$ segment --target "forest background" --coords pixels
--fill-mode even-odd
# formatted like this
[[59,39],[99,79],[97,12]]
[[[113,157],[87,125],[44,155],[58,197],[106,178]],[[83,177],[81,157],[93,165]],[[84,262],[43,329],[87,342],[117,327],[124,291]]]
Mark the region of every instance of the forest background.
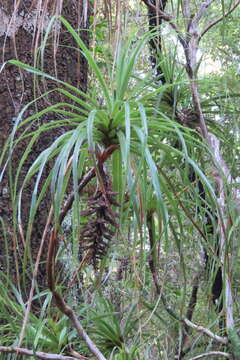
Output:
[[0,225],[0,347],[1,359],[50,359],[59,360],[88,359],[111,360],[176,359],[240,359],[239,276],[240,169],[239,90],[240,59],[239,46],[239,0],[53,0],[4,0],[0,5],[1,86],[0,95]]

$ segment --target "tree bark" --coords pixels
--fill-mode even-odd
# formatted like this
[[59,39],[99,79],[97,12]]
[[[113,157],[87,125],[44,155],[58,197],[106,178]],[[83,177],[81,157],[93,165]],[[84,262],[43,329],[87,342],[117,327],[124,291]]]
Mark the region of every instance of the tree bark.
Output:
[[[34,28],[35,20],[40,27],[40,20],[36,17],[38,3],[27,0],[21,0],[18,7],[14,9],[14,1],[6,0],[1,5],[1,17],[4,21],[2,27],[0,24],[0,47],[3,60],[16,59],[30,65],[34,65],[34,47],[38,38],[38,46],[41,41],[41,31],[45,31],[49,20],[52,14],[57,11],[58,2],[43,2],[43,7],[49,3],[45,10],[47,20],[43,25],[43,29]],[[21,275],[22,265],[20,260],[24,253],[24,237],[29,216],[29,206],[35,179],[33,178],[23,194],[22,219],[22,237],[13,221],[13,209],[11,187],[20,158],[28,144],[28,139],[19,143],[12,156],[12,181],[7,170],[0,184],[0,213],[7,231],[7,240],[0,231],[0,265],[2,270],[6,271],[8,260],[10,261],[9,269],[15,284],[21,285],[22,281]],[[0,148],[2,149],[11,131],[17,115],[22,107],[35,98],[33,79],[31,74],[20,70],[16,67],[7,65],[0,75],[1,86],[0,93]],[[76,44],[71,35],[61,28],[59,34],[59,47],[49,46],[45,50],[44,65],[44,71],[56,76],[56,68],[58,78],[78,87],[83,91],[87,91],[88,66],[85,57],[81,55],[79,51],[75,50]],[[90,10],[90,2],[78,2],[64,0],[62,9],[58,9],[63,17],[67,19],[75,29],[80,29],[80,36],[88,47],[89,43],[89,34],[88,30]],[[47,196],[40,205],[33,228],[30,247],[33,262],[36,258],[50,205],[50,196]],[[62,133],[67,130],[63,128],[59,130],[42,135],[35,145],[23,167],[19,181],[20,184],[29,168],[38,155]],[[38,283],[43,287],[47,287],[45,282],[46,276],[45,267],[43,263],[38,274]],[[42,100],[37,103],[38,111],[47,106],[46,101]],[[61,98],[58,94],[54,93],[49,101],[59,102]],[[23,115],[26,117],[34,113],[36,109],[32,107]],[[46,123],[51,119],[48,115],[41,119],[41,123]],[[50,169],[49,165],[42,176],[44,181]],[[54,84],[49,81],[45,84],[47,89],[52,88]],[[31,281],[27,281],[26,296],[28,294]],[[6,258],[6,239],[8,245],[9,259]],[[44,248],[42,263],[46,257],[46,246]],[[50,43],[55,41],[53,34]],[[41,92],[45,89],[40,84]]]

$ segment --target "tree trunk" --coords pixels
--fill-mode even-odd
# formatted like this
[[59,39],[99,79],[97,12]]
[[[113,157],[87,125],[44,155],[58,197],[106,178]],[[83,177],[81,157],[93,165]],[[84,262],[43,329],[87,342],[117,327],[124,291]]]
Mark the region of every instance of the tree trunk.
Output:
[[[81,2],[77,5],[75,1],[63,1],[63,8],[58,10],[59,2],[54,0],[45,10],[45,20],[41,22],[38,14],[42,12],[37,10],[38,3],[27,0],[22,0],[18,7],[14,9],[13,1],[5,0],[1,6],[0,13],[3,20],[0,30],[0,46],[3,60],[16,59],[30,65],[34,65],[34,49],[36,42],[40,45],[42,35],[46,29],[51,15],[58,13],[67,19],[75,29],[80,29],[80,36],[88,47],[89,41],[89,29],[90,2]],[[12,180],[10,175],[11,170],[6,171],[0,185],[0,212],[6,231],[6,236],[3,235],[3,231],[0,232],[0,268],[6,273],[10,271],[14,283],[20,286],[22,282],[21,272],[23,267],[21,261],[24,254],[24,237],[29,216],[29,206],[35,179],[33,177],[23,194],[22,220],[23,224],[23,236],[20,236],[19,230],[13,222],[14,199],[11,192],[11,188],[19,161],[30,140],[28,139],[19,143],[12,156]],[[36,97],[32,74],[20,70],[16,67],[7,65],[0,75],[1,86],[0,93],[0,148],[3,149],[4,144],[12,130],[14,122],[20,110],[25,105]],[[88,68],[86,59],[79,52],[75,50],[76,44],[69,33],[64,28],[58,29],[60,33],[55,36],[54,31],[49,43],[56,43],[59,34],[59,46],[53,45],[46,47],[44,59],[44,71],[79,88],[86,93],[87,88]],[[30,241],[31,256],[35,262],[50,205],[50,195],[42,203],[37,213]],[[38,140],[23,167],[18,184],[20,184],[34,160],[58,136],[67,129],[62,128],[61,130],[49,132]],[[46,254],[46,246],[41,260],[42,264],[38,276],[38,282],[41,287],[45,287],[45,268],[44,261]],[[49,105],[44,99],[36,103],[39,111]],[[59,94],[55,93],[48,101],[61,102]],[[34,107],[30,108],[24,114],[24,119],[35,111]],[[41,118],[41,123],[50,121],[49,115]],[[44,181],[51,167],[47,167],[43,176]],[[46,85],[47,89],[53,88],[53,83],[49,81]],[[26,296],[29,291],[30,281],[26,282]],[[39,87],[43,93],[42,83]],[[43,27],[39,28],[42,22]]]

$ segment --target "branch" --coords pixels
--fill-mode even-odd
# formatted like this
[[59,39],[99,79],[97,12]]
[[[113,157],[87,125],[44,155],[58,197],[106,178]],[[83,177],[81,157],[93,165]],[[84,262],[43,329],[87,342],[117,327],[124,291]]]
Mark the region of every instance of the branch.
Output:
[[211,352],[204,353],[194,357],[188,360],[196,360],[206,357],[213,356],[217,355],[215,356],[223,356],[229,359],[232,359],[231,354],[225,352],[217,351],[209,351]]
[[153,10],[154,10],[154,12],[164,20],[169,23],[172,28],[176,31],[178,38],[183,47],[187,46],[186,45],[186,41],[183,35],[175,22],[171,21],[173,20],[173,16],[166,13],[151,3],[150,0],[142,0],[146,5],[147,6]]
[[193,323],[189,320],[186,318],[184,318],[183,321],[187,326],[192,328],[198,331],[203,333],[209,337],[222,344],[226,345],[228,343],[228,339],[226,337],[222,337],[215,334],[208,329],[202,326],[198,325],[197,325]]
[[229,341],[227,337],[222,337],[215,334],[213,332],[206,328],[202,326],[194,324],[194,323],[186,318],[183,318],[175,312],[175,311],[168,307],[166,300],[164,296],[160,294],[162,303],[163,303],[165,310],[175,319],[185,324],[185,326],[192,328],[198,331],[199,332],[201,332],[211,338],[217,342],[225,345],[229,343]]
[[44,360],[78,360],[77,358],[70,356],[66,356],[57,354],[53,354],[41,352],[35,352],[31,350],[25,348],[15,347],[0,346],[0,354],[1,352],[6,353],[14,353],[28,356],[32,356],[32,357]]
[[104,356],[100,351],[95,344],[90,338],[86,332],[81,325],[75,313],[65,302],[61,295],[59,294],[54,290],[52,291],[56,304],[56,305],[60,311],[66,315],[71,321],[76,329],[78,333],[85,342],[92,354],[95,355],[98,360],[107,360]]
[[197,26],[199,22],[203,16],[206,10],[214,0],[207,0],[203,2],[199,8],[196,15],[194,17],[192,21],[193,25],[193,26]]
[[222,21],[222,20],[233,12],[237,7],[240,3],[240,0],[238,0],[231,8],[228,12],[217,19],[211,23],[208,24],[203,30],[199,36],[198,40],[200,41],[200,40],[205,34],[209,30],[215,25]]
[[91,359],[80,354],[71,348],[70,348],[69,352],[78,359],[85,360],[91,360]]
[[183,14],[186,20],[189,20],[191,17],[190,5],[188,0],[183,0],[182,7]]
[[173,17],[173,16],[168,14],[163,11],[158,7],[157,7],[153,4],[149,1],[151,0],[142,0],[144,3],[156,13],[158,12],[158,13],[164,20],[168,22],[172,21]]

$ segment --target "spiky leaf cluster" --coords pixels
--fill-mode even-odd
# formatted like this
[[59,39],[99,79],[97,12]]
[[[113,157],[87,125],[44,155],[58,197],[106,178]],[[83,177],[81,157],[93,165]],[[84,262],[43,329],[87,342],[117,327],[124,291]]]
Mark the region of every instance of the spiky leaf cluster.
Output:
[[101,178],[97,192],[94,195],[87,199],[87,209],[81,212],[81,217],[88,217],[88,221],[83,227],[81,231],[80,241],[82,249],[88,259],[88,263],[93,265],[95,269],[97,269],[99,262],[105,255],[114,236],[119,223],[116,221],[117,215],[112,209],[113,206],[119,206],[115,199],[117,193],[113,192],[111,182],[105,170],[102,167],[100,173]]

